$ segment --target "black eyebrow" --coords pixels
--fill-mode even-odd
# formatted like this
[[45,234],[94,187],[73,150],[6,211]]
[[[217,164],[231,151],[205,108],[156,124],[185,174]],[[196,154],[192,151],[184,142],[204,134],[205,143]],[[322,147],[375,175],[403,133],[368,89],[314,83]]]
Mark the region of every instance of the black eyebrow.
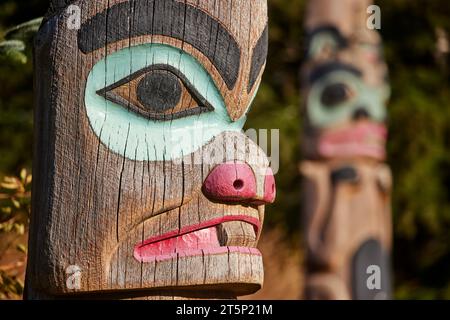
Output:
[[186,42],[204,54],[204,55],[214,64],[230,91],[235,87],[239,74],[241,55],[240,47],[233,37],[222,24],[206,13],[192,6],[172,0],[132,0],[117,4],[95,15],[82,25],[78,33],[78,47],[85,54],[89,53],[115,42],[133,37],[147,35],[157,35],[168,36]]
[[338,62],[329,62],[331,63],[326,63],[317,67],[311,74],[309,77],[309,83],[313,83],[326,75],[327,75],[335,71],[345,71],[350,73],[358,77],[362,77],[362,72],[350,65],[345,64]]
[[254,86],[263,67],[266,62],[268,51],[268,26],[267,24],[255,46],[253,49],[252,60],[247,91],[249,94]]

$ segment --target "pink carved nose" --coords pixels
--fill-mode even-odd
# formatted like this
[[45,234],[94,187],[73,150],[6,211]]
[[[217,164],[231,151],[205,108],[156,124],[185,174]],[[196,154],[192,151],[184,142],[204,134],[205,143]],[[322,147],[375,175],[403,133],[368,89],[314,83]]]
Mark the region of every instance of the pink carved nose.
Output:
[[251,167],[245,163],[233,163],[222,164],[213,169],[205,181],[202,189],[205,196],[214,201],[225,202],[240,202],[249,204],[260,205],[273,202],[275,198],[275,182],[273,174],[271,170],[265,178],[261,177],[264,181],[264,195],[257,195],[257,179]]

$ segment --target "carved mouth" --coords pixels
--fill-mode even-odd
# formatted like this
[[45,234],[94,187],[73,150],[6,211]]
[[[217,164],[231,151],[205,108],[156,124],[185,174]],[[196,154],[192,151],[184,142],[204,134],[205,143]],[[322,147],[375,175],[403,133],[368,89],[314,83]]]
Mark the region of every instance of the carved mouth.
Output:
[[335,130],[323,134],[320,139],[319,148],[319,152],[321,156],[329,158],[338,157],[352,157],[357,156],[374,158],[375,159],[382,160],[386,157],[385,147],[387,136],[387,128],[383,125],[371,123],[362,123],[353,127]]
[[141,243],[137,244],[134,249],[134,256],[136,260],[144,263],[174,259],[174,258],[217,254],[231,252],[240,252],[255,255],[260,255],[260,251],[255,248],[260,227],[260,221],[256,218],[248,216],[225,216],[220,218],[172,231],[160,236],[150,238]]

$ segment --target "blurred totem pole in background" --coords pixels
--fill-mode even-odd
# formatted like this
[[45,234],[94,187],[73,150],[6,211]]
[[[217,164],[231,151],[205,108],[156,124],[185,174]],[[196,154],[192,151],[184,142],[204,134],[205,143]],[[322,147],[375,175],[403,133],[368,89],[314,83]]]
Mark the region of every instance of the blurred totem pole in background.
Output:
[[390,299],[390,278],[391,228],[390,196],[392,183],[390,170],[384,162],[386,157],[385,147],[387,135],[385,122],[387,117],[386,105],[389,98],[388,71],[383,58],[380,35],[367,27],[368,7],[372,4],[370,0],[310,0],[306,18],[307,44],[307,57],[302,71],[303,101],[305,117],[305,127],[303,145],[304,160],[301,166],[303,181],[303,214],[308,255],[305,295],[309,299]]

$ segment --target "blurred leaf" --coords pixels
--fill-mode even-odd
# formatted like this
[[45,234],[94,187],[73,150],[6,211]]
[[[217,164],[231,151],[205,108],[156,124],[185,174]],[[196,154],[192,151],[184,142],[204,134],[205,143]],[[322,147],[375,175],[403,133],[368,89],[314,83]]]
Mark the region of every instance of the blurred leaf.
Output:
[[19,201],[17,199],[13,198],[11,198],[11,201],[16,209],[20,209],[21,206]]
[[20,172],[20,177],[23,183],[24,181],[25,183],[25,181],[27,177],[27,171],[24,167]]
[[19,40],[7,40],[0,43],[0,54],[6,54],[11,51],[21,51],[25,50],[25,44],[23,41]]
[[18,244],[20,245],[17,245],[16,249],[20,252],[25,253],[23,254],[27,254],[27,246],[23,244]]
[[21,24],[6,31],[4,37],[4,41],[0,42],[0,58],[14,63],[26,64],[28,59],[25,51],[27,44],[30,45],[34,36],[37,32],[41,23],[42,23],[42,18],[38,18]]
[[9,183],[3,182],[4,183],[0,183],[0,186],[5,189],[14,190],[16,190],[18,188],[17,184],[13,183]]
[[0,58],[4,59],[5,60],[9,60],[15,63],[19,63],[24,64],[27,62],[27,58],[23,51],[24,51],[26,47],[24,42],[20,40],[7,40],[0,43]]
[[24,235],[25,231],[25,226],[24,224],[16,223],[18,224],[14,224],[14,228],[17,234],[20,235]]
[[14,39],[19,40],[30,41],[38,31],[39,28],[42,22],[43,18],[41,17],[42,18],[37,18],[27,22],[21,24],[6,31],[5,34],[4,38],[9,40]]
[[9,177],[5,177],[3,182],[0,183],[0,186],[5,189],[10,190],[16,190],[20,188],[20,184],[18,180],[14,178]]
[[7,214],[11,214],[12,210],[12,208],[10,207],[2,207],[1,209],[2,213]]

